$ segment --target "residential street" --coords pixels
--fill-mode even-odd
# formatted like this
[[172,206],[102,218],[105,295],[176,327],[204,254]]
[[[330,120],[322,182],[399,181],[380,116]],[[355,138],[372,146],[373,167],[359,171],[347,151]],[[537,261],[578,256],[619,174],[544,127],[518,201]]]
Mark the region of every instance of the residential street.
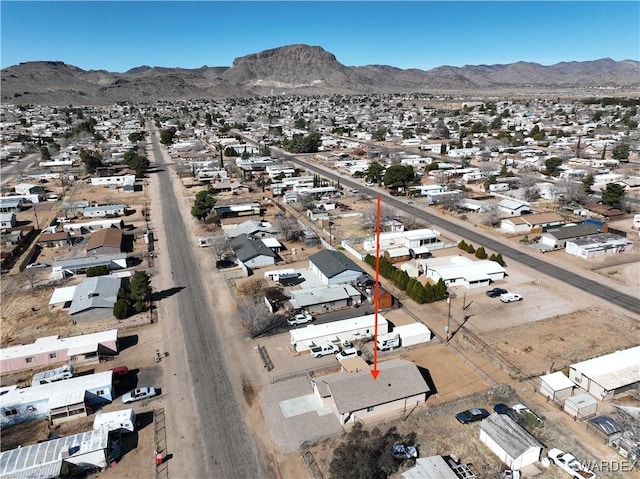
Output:
[[306,162],[275,148],[271,148],[281,156],[314,172],[318,173],[331,180],[338,181],[344,186],[353,187],[373,196],[381,193],[386,204],[400,210],[408,212],[427,221],[432,225],[446,230],[460,237],[494,251],[500,252],[507,261],[514,260],[543,274],[601,298],[635,314],[640,310],[640,300],[601,283],[555,265],[524,252],[477,231],[421,208],[417,208],[376,189],[368,187],[311,163]]
[[187,205],[175,196],[173,174],[166,164],[158,141],[157,130],[149,125],[155,167],[163,171],[156,172],[158,198],[152,196],[152,212],[157,211],[162,217],[164,229],[156,232],[160,248],[157,261],[170,272],[161,274],[167,284],[154,284],[154,288],[162,290],[179,288],[178,292],[160,302],[160,320],[170,357],[164,365],[165,392],[170,400],[166,411],[169,423],[167,440],[168,452],[174,456],[169,464],[170,477],[247,478],[269,477],[261,463],[257,445],[246,427],[237,362],[230,358],[231,344],[222,340],[221,327],[228,318],[228,304],[216,304],[227,299],[223,293],[219,299],[211,290],[211,279],[203,276],[209,272],[193,250],[194,239],[185,222],[190,220]]

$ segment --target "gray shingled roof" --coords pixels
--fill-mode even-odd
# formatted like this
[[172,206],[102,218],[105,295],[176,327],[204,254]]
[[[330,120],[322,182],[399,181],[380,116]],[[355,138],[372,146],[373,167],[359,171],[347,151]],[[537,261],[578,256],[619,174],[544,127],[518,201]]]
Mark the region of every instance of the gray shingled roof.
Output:
[[351,373],[341,372],[316,379],[315,383],[328,387],[338,410],[342,414],[360,410],[370,407],[383,404],[430,391],[429,387],[415,364],[407,360],[397,359],[378,364],[379,374],[378,378],[374,380],[369,370]]
[[346,271],[352,270],[354,271],[365,272],[359,267],[353,261],[340,252],[332,250],[323,250],[310,256],[309,261],[315,265],[327,278],[331,278]]
[[235,253],[239,261],[244,262],[248,261],[259,256],[267,256],[276,258],[276,254],[260,240],[249,239],[246,235],[242,235],[231,240],[231,246]]
[[94,308],[112,308],[117,300],[117,295],[118,291],[121,286],[121,279],[116,277],[106,276],[99,276],[87,278],[80,284],[76,288],[69,311],[71,315]]
[[562,240],[595,234],[601,231],[596,225],[587,223],[588,224],[582,224],[576,225],[566,226],[559,228],[549,229],[545,232],[550,235],[551,235],[558,240]]
[[537,447],[542,448],[543,446],[524,429],[508,416],[503,414],[493,413],[481,422],[480,428],[492,439],[513,459],[517,458],[532,447]]

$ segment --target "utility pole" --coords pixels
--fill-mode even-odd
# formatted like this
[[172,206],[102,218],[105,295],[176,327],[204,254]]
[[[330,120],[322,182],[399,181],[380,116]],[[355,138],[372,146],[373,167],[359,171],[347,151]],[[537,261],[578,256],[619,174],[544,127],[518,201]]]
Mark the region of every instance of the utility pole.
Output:
[[448,310],[447,319],[447,325],[445,329],[446,335],[446,342],[448,343],[450,339],[451,335],[450,334],[450,329],[451,309],[451,296],[447,297]]

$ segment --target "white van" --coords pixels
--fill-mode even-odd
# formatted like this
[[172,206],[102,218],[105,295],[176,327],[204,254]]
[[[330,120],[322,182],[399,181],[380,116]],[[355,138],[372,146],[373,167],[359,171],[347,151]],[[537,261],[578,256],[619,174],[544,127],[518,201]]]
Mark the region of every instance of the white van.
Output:
[[504,293],[500,295],[500,298],[503,303],[508,303],[518,301],[522,301],[523,299],[522,295],[515,293]]

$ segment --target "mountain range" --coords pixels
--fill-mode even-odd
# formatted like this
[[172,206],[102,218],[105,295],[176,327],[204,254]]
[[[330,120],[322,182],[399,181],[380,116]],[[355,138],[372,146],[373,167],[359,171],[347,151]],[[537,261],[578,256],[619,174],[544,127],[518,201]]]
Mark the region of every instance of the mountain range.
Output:
[[290,45],[236,58],[230,67],[202,67],[193,69],[140,66],[123,73],[115,73],[102,70],[86,70],[58,61],[26,62],[0,70],[1,98],[3,103],[66,105],[110,104],[116,102],[154,102],[160,100],[207,99],[277,95],[304,95],[443,92],[448,91],[488,92],[508,89],[531,90],[606,88],[631,90],[634,95],[640,87],[640,62],[632,60],[616,61],[609,59],[579,62],[563,62],[548,66],[529,62],[520,62],[501,65],[443,66],[427,70],[398,68],[384,65],[346,66],[337,61],[336,57],[319,46]]

